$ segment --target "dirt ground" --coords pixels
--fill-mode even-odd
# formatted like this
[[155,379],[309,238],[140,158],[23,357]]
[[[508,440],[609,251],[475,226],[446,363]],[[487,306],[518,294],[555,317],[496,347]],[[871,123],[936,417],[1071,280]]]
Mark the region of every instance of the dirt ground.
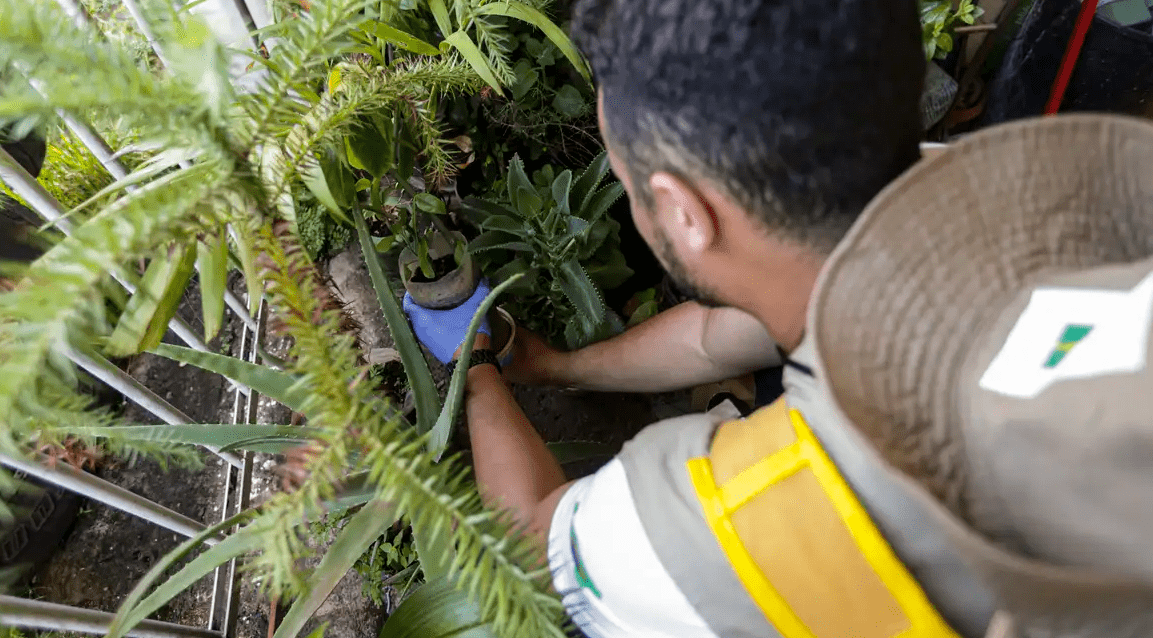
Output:
[[[150,523],[96,503],[86,502],[69,535],[49,562],[36,571],[26,591],[37,599],[114,612],[135,583],[157,560],[181,541],[180,537]],[[646,425],[687,408],[685,395],[641,395],[576,392],[550,388],[514,387],[514,393],[530,419],[548,441],[580,440],[606,442],[618,447]],[[213,522],[221,519],[225,463],[208,453],[200,470],[171,469],[166,472],[152,462],[113,461],[99,470],[99,476],[199,521]],[[150,355],[136,357],[127,368],[134,377],[199,423],[231,423],[235,393],[221,377]],[[367,349],[390,346],[391,342],[358,250],[354,248],[331,259],[327,274],[350,314],[362,325],[362,345]],[[377,634],[388,610],[375,607],[362,595],[360,575],[350,571],[304,633],[328,621],[328,638],[370,638]],[[153,618],[207,628],[213,583],[209,575],[167,605]],[[242,597],[236,636],[242,638],[268,636],[270,604],[242,574]],[[278,487],[272,471],[276,459],[264,456],[255,463],[254,502]],[[235,354],[240,342],[242,324],[234,318],[212,345]],[[288,422],[288,410],[264,401],[259,412],[261,422]],[[199,302],[192,291],[181,312],[193,326],[199,326]],[[123,413],[133,422],[156,423],[155,417],[126,402]],[[571,477],[593,472],[598,461],[565,466]],[[443,382],[443,369],[435,373]]]

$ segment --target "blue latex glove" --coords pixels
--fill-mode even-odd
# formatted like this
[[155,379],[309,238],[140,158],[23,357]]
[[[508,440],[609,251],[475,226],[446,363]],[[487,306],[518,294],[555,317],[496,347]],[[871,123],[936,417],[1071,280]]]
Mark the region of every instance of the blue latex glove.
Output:
[[[457,349],[463,344],[469,324],[481,303],[491,290],[487,279],[482,279],[473,295],[463,303],[453,308],[445,310],[428,309],[415,303],[406,291],[403,301],[403,308],[412,323],[415,334],[420,342],[427,347],[441,363],[448,363]],[[486,316],[482,321],[478,332],[491,336],[491,330]]]

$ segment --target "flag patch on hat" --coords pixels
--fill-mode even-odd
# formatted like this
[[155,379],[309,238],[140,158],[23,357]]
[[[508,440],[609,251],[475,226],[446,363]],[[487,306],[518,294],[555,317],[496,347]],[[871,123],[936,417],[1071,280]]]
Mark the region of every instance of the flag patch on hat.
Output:
[[1072,348],[1086,336],[1093,329],[1093,325],[1069,324],[1065,329],[1057,345],[1052,352],[1044,365],[1045,368],[1054,368],[1060,363]]
[[1054,383],[1063,380],[1135,372],[1145,367],[1151,314],[1153,310],[1153,272],[1131,290],[1124,291],[1078,288],[1045,287],[1036,289],[1001,348],[980,379],[979,386],[986,390],[1017,398],[1033,398]]

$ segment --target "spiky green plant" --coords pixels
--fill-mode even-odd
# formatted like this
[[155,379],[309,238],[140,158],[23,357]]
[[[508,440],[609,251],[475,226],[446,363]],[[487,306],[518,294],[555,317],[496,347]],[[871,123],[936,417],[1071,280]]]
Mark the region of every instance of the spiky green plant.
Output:
[[[403,516],[428,540],[420,549],[425,572],[454,583],[476,606],[482,619],[503,636],[560,636],[561,603],[547,591],[549,570],[536,561],[538,550],[482,504],[467,470],[453,459],[438,461],[443,446],[431,445],[365,382],[368,368],[359,364],[354,338],[346,333],[293,229],[301,175],[369,113],[404,106],[427,144],[422,157],[434,170],[439,140],[429,103],[446,92],[476,90],[480,81],[474,66],[453,55],[410,59],[376,69],[345,61],[363,45],[356,35],[371,2],[352,0],[317,2],[264,34],[277,40],[263,66],[269,72],[256,93],[234,95],[225,67],[226,55],[203,23],[158,0],[145,12],[169,65],[161,75],[139,65],[133,51],[74,26],[52,3],[0,0],[0,69],[16,61],[43,85],[43,94],[13,82],[0,96],[0,123],[33,115],[49,118],[57,111],[121,113],[156,155],[87,204],[86,214],[71,234],[22,271],[15,291],[0,295],[0,453],[31,458],[38,446],[71,437],[153,457],[191,459],[183,443],[232,436],[228,448],[269,450],[277,440],[306,439],[321,449],[308,463],[309,476],[296,491],[279,494],[192,539],[159,562],[125,601],[109,634],[120,636],[213,568],[234,557],[245,556],[247,572],[282,599],[298,599],[277,636],[293,635],[362,552],[385,528]],[[293,343],[283,371],[263,390],[305,415],[308,426],[286,435],[281,426],[120,427],[114,415],[94,410],[79,389],[71,354],[119,347],[152,348],[188,278],[187,268],[167,268],[178,254],[182,263],[199,254],[202,285],[227,273],[230,249],[244,269],[253,307],[263,297]],[[313,574],[300,573],[296,559],[308,554],[306,524],[334,508],[361,505]],[[117,321],[108,320],[101,290],[114,275],[140,282],[140,291]],[[343,70],[338,90],[323,90],[335,65]],[[143,259],[152,264],[142,278],[129,266]],[[260,372],[231,363],[241,375]]]

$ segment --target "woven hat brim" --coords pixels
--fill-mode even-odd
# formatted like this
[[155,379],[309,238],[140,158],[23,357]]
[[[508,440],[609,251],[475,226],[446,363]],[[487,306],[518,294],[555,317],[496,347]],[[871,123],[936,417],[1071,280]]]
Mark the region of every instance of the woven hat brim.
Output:
[[893,466],[913,478],[953,512],[987,534],[994,532],[979,519],[982,507],[966,462],[957,399],[959,376],[975,340],[1021,290],[1048,273],[1136,260],[1153,253],[1153,124],[1131,117],[1079,115],[1015,122],[975,133],[946,151],[913,167],[874,199],[825,265],[811,300],[809,327],[831,394],[846,416]]

